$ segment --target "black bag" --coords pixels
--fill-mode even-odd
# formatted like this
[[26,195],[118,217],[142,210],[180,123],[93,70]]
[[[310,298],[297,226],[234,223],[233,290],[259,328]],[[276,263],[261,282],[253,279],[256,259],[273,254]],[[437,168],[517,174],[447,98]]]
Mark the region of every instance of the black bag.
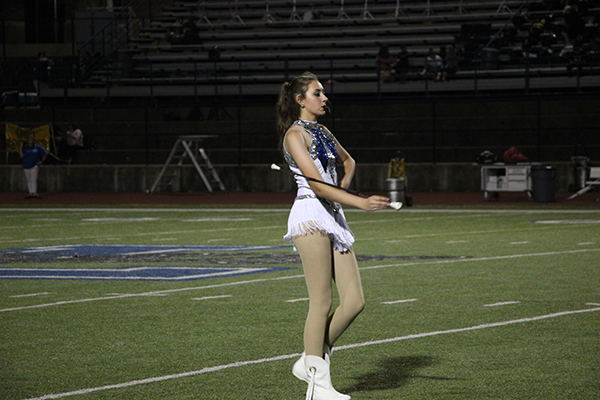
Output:
[[498,160],[497,156],[496,156],[491,152],[487,150],[481,153],[477,158],[477,163],[487,165],[496,163]]

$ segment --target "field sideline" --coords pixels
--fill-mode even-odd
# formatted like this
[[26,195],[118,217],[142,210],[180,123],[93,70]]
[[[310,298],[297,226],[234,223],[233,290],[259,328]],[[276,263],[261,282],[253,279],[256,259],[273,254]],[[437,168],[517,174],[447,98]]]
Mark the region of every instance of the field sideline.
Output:
[[[284,202],[253,204],[101,204],[9,203],[0,206],[1,338],[0,398],[9,400],[76,399],[304,399],[305,384],[291,376],[291,366],[302,349],[302,329],[308,303],[299,259],[283,238],[289,205]],[[600,209],[588,195],[584,203],[535,204],[526,202],[444,206],[434,202],[394,211],[371,213],[346,208],[346,214],[357,239],[356,246],[367,303],[366,309],[336,345],[332,360],[332,376],[335,387],[356,399],[600,399],[600,262]],[[37,280],[13,274],[33,274]]]

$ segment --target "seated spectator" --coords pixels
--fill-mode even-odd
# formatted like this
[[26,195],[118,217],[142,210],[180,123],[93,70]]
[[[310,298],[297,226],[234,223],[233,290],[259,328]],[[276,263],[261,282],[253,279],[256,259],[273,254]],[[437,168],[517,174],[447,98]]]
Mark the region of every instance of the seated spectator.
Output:
[[186,45],[201,44],[202,42],[199,36],[197,28],[194,22],[190,20],[186,20],[182,25],[177,24],[173,27],[171,31],[167,33],[166,39],[173,45]]
[[409,61],[409,54],[407,50],[406,45],[401,45],[401,47],[396,65],[396,75],[401,84],[406,82],[406,78],[409,71],[410,64]]
[[588,20],[585,25],[585,31],[583,39],[583,43],[589,43],[594,44],[600,36],[600,30],[599,32],[600,22],[600,15],[596,15],[595,17]]
[[446,80],[454,78],[458,69],[458,57],[456,53],[454,45],[446,45],[446,54],[444,62],[444,65],[441,70],[441,75],[440,77],[441,81],[446,81]]
[[303,15],[303,21],[308,22],[321,19],[321,11],[317,10],[314,4],[311,4],[310,9],[306,11]]
[[197,27],[195,23],[191,20],[187,20],[182,26],[183,30],[182,44],[201,44],[202,42],[199,36]]
[[539,22],[536,22],[532,24],[529,32],[530,33],[529,37],[531,45],[535,45],[539,44],[542,35],[545,33],[546,29],[546,23],[547,23],[546,19],[542,18]]
[[580,40],[585,32],[585,23],[580,15],[577,10],[572,7],[567,5],[563,10],[564,14],[564,21],[561,25],[562,29],[562,33],[568,45],[574,45],[576,41]]
[[441,78],[441,70],[444,65],[444,61],[442,57],[435,53],[434,49],[429,49],[428,55],[425,61],[425,65],[423,70],[420,74],[425,77],[430,77],[435,79],[435,81],[439,81]]
[[167,30],[165,34],[165,40],[170,43],[174,45],[173,41],[179,41],[180,39],[183,35],[183,21],[179,20],[177,20],[177,21],[167,28]]
[[381,83],[387,83],[392,82],[395,78],[395,68],[397,60],[390,54],[389,49],[387,45],[382,45],[377,55],[375,60],[377,73]]
[[513,21],[514,26],[517,27],[518,30],[522,30],[527,22],[529,21],[529,16],[527,8],[523,8],[520,13],[514,16]]
[[548,50],[552,45],[557,43],[556,36],[554,32],[556,28],[554,25],[552,16],[547,16],[532,24],[530,29],[529,40],[529,44],[532,46],[536,46],[540,45],[544,47]]

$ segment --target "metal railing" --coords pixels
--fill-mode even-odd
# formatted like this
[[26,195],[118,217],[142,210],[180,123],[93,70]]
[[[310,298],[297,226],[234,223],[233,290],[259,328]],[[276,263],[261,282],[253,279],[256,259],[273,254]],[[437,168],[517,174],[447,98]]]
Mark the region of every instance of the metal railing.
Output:
[[166,5],[172,2],[169,0],[133,0],[120,8],[102,28],[96,32],[85,42],[77,48],[77,53],[80,58],[81,67],[78,81],[84,81],[100,68],[106,68],[112,61],[118,51],[127,48],[132,38],[136,38],[144,27],[152,22],[154,16],[159,15],[159,11]]

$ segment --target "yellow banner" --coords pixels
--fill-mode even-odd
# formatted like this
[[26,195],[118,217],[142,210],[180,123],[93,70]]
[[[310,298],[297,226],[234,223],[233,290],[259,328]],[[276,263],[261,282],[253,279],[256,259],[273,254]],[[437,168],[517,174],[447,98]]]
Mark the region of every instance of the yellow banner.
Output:
[[34,128],[24,128],[14,124],[6,123],[6,140],[7,152],[14,152],[18,153],[19,151],[20,142],[27,142],[29,135],[33,134],[35,138],[35,143],[44,148],[48,153],[50,150],[50,125],[45,125]]

